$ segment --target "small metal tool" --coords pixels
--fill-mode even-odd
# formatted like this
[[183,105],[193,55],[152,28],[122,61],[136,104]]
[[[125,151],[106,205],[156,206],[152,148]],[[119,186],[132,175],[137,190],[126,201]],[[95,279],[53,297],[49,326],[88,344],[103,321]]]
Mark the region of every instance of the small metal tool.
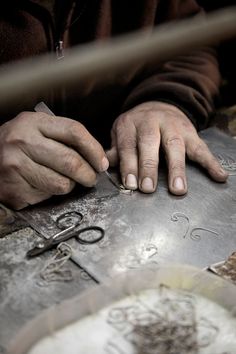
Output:
[[104,172],[108,178],[117,189],[121,190],[125,190],[125,187],[117,182],[113,177],[108,171],[104,171]]
[[[74,237],[80,244],[84,244],[87,245],[96,243],[100,241],[104,237],[105,233],[104,229],[98,226],[88,226],[81,229],[79,229],[80,222],[79,224],[73,225],[57,233],[49,239],[38,242],[34,248],[30,249],[27,253],[27,257],[32,257],[37,256],[52,248],[62,242],[64,242]],[[94,238],[90,239],[82,238],[82,234],[88,231],[96,231],[98,234],[98,236]]]
[[55,115],[45,103],[41,101],[41,102],[38,103],[34,108],[35,111],[38,112],[42,112],[55,117]]

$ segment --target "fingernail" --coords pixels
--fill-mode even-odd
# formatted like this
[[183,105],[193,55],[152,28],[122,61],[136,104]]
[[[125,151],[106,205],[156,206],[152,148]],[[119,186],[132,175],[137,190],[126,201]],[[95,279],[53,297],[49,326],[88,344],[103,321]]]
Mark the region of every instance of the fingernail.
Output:
[[174,180],[173,184],[173,188],[176,190],[180,190],[178,191],[182,190],[181,191],[185,189],[185,185],[183,179],[180,177],[176,177]]
[[152,192],[154,189],[154,187],[152,179],[148,177],[145,177],[142,181],[141,187],[144,192]]
[[125,184],[127,188],[132,189],[137,189],[138,185],[137,187],[137,180],[135,176],[136,175],[130,174],[128,174],[126,178]]
[[103,157],[101,165],[102,169],[102,171],[106,171],[107,170],[109,166],[109,162],[107,158],[105,157]]

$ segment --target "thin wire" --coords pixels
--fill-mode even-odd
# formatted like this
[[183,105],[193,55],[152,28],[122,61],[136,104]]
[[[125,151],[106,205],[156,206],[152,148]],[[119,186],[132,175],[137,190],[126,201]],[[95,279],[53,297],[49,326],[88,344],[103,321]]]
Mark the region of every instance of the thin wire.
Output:
[[219,153],[217,157],[222,167],[228,172],[231,172],[228,174],[232,176],[236,175],[236,162],[233,158],[228,156],[224,157],[224,156],[220,154]]
[[57,251],[55,255],[48,261],[40,272],[40,274],[41,278],[47,282],[58,281],[72,281],[73,279],[73,275],[71,269],[67,268],[64,267],[65,263],[69,260],[72,254],[72,250],[69,244],[65,243],[60,243],[57,248]]
[[[124,339],[131,343],[138,353],[153,354],[161,353],[162,354],[175,354],[177,353],[186,354],[190,353],[197,354],[201,348],[206,347],[211,344],[219,333],[219,328],[208,319],[202,316],[197,320],[196,315],[195,297],[191,294],[177,292],[174,296],[168,292],[168,288],[162,287],[160,290],[160,297],[157,303],[151,307],[139,299],[130,306],[118,307],[113,308],[108,312],[107,323],[118,331],[122,335]],[[201,332],[203,328],[206,335],[198,337],[198,333]],[[119,342],[115,343],[119,347]]]

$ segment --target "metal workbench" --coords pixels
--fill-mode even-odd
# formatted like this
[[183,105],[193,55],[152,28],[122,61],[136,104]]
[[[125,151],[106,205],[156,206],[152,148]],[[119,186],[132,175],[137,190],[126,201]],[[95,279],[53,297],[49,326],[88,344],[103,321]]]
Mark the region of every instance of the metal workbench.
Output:
[[[161,163],[158,188],[154,194],[144,194],[137,191],[130,194],[120,192],[109,180],[105,174],[101,174],[96,188],[86,190],[78,188],[68,196],[56,198],[33,207],[28,208],[17,214],[15,224],[19,230],[6,235],[0,239],[0,353],[4,353],[4,349],[20,327],[44,309],[71,297],[128,269],[137,269],[144,264],[155,268],[164,263],[184,263],[204,268],[211,264],[224,260],[236,249],[236,140],[211,127],[200,134],[225,168],[231,170],[227,183],[214,183],[206,173],[195,165],[188,162],[187,167],[188,191],[187,196],[177,197],[168,193],[166,168],[164,162]],[[66,262],[66,267],[71,270],[72,278],[67,280],[60,279],[48,282],[41,279],[40,273],[45,263],[55,254],[55,250],[49,251],[38,257],[30,259],[25,258],[27,250],[31,248],[40,237],[50,237],[58,231],[56,220],[63,214],[77,211],[84,215],[84,225],[97,225],[105,229],[105,237],[96,245],[81,245],[73,239],[68,241],[74,251],[81,269],[71,261]],[[113,176],[118,178],[114,171]]]

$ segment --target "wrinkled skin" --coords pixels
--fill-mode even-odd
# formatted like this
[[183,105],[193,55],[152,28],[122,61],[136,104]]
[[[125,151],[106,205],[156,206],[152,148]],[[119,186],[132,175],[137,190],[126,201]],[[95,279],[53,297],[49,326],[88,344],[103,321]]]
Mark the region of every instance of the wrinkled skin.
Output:
[[49,198],[53,195],[67,194],[73,189],[76,183],[89,187],[96,185],[96,174],[106,170],[109,165],[108,158],[111,165],[119,164],[123,184],[130,189],[139,189],[145,193],[152,193],[157,188],[159,152],[161,144],[165,152],[169,174],[169,189],[173,194],[180,195],[187,193],[187,184],[185,172],[185,155],[205,168],[213,179],[218,182],[223,182],[227,179],[227,175],[201,139],[190,121],[178,108],[168,104],[156,102],[148,102],[139,105],[118,117],[114,123],[112,130],[112,147],[107,153],[107,157],[102,147],[90,134],[81,123],[60,116],[55,119],[44,113],[24,112],[0,127],[0,201],[15,209],[21,209]]
[[159,152],[161,145],[165,153],[168,167],[168,183],[170,192],[176,195],[184,195],[187,191],[187,183],[185,171],[185,156],[187,155],[189,159],[198,163],[207,170],[212,179],[218,182],[224,182],[227,178],[227,174],[221,167],[217,160],[209,150],[207,146],[199,137],[194,126],[188,118],[181,110],[174,106],[169,104],[158,102],[147,102],[137,106],[119,116],[114,123],[112,130],[112,148],[107,153],[111,165],[120,164],[120,170],[123,183],[126,187],[134,190],[139,189],[146,193],[151,193],[155,191],[158,181],[158,174]]
[[45,113],[23,112],[14,119],[8,122],[0,127],[0,201],[15,209],[22,209],[28,205],[35,204],[49,198],[53,195],[67,194],[73,189],[76,183],[89,187],[95,186],[96,180],[96,172],[100,172],[106,170],[109,164],[102,146],[92,137],[82,124],[67,118],[59,117],[55,119]]

